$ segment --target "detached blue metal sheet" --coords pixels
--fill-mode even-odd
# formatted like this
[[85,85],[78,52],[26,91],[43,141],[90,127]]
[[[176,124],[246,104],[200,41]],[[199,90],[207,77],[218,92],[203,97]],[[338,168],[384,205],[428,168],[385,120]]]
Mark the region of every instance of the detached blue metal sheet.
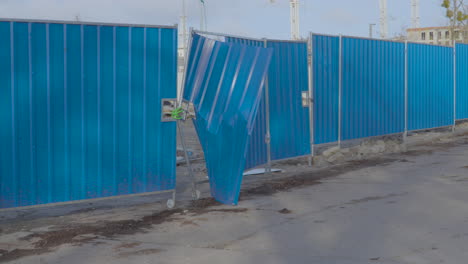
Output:
[[403,132],[405,125],[405,44],[396,42],[364,39],[343,38],[343,77],[342,100],[342,140],[347,140],[398,133]]
[[[267,163],[267,153],[266,136],[267,132],[266,127],[266,103],[265,90],[263,90],[261,99],[257,115],[252,132],[247,153],[245,169],[253,168]],[[264,47],[264,41],[255,40],[238,38],[232,37],[226,37],[226,42],[230,43],[234,43],[241,44],[258,47]]]
[[338,142],[339,98],[339,37],[315,35],[314,34],[312,39],[313,52],[313,64],[314,110],[314,140],[315,144]]
[[49,23],[0,22],[0,128],[0,208],[23,206],[167,190],[175,188],[176,127],[174,123],[161,123],[161,98],[176,98],[177,34],[176,28],[162,28],[88,25]]
[[191,54],[187,70],[187,77],[184,98],[194,103],[197,114],[197,118],[194,122],[205,154],[212,195],[218,201],[228,204],[237,204],[239,196],[247,151],[251,133],[253,128],[262,93],[265,77],[271,58],[271,50],[238,44],[220,42],[200,36],[196,34],[192,38]]
[[468,44],[456,44],[456,68],[457,74],[456,72],[457,77],[456,82],[457,89],[456,90],[456,101],[457,115],[457,119],[468,119]]
[[454,123],[454,64],[453,48],[447,47],[410,43],[408,46],[408,130],[417,130],[448,126]]
[[273,49],[273,55],[268,75],[270,111],[271,151],[272,160],[278,160],[306,155],[310,153],[310,138],[309,109],[302,106],[302,91],[308,91],[308,66],[307,61],[308,57],[307,42],[297,42],[267,41],[267,47]]

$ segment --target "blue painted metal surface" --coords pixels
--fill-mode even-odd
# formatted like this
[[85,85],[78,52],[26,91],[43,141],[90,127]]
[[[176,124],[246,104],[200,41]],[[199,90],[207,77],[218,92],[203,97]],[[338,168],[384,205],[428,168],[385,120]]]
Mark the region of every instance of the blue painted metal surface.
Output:
[[376,40],[348,38],[343,38],[343,44],[342,61],[343,65],[342,112],[342,140],[347,140],[398,133],[403,132],[405,125],[405,43]]
[[273,55],[268,74],[270,111],[271,152],[272,160],[278,160],[306,155],[310,153],[310,138],[309,109],[302,106],[302,91],[308,91],[308,85],[307,42],[295,42],[269,41],[267,42],[267,47],[273,49]]
[[86,25],[51,23],[0,22],[0,128],[0,208],[32,205],[175,189],[175,170],[176,128],[174,123],[161,123],[161,98],[176,98],[177,32],[175,28],[164,28]]
[[204,151],[210,182],[212,196],[218,201],[228,204],[237,204],[239,196],[247,151],[251,133],[253,129],[258,108],[263,90],[263,85],[271,57],[271,51],[267,49],[238,44],[220,42],[194,34],[190,50],[191,56],[188,64],[186,84],[184,88],[184,99],[194,102],[197,118],[194,123]]
[[454,69],[453,65],[454,61],[453,48],[449,47],[435,46],[422,44],[408,43],[408,130],[417,130],[448,126],[454,123]]
[[456,101],[457,119],[468,119],[468,44],[456,44],[456,66],[457,74],[456,84],[457,86]]
[[338,105],[339,89],[339,38],[332,36],[313,35],[312,43],[313,55],[313,69],[314,115],[314,143],[317,144],[329,143],[338,141],[338,129],[339,109]]
[[[257,115],[252,133],[249,144],[249,148],[247,154],[245,168],[246,170],[252,168],[262,165],[267,163],[267,153],[266,136],[267,132],[266,125],[267,119],[266,113],[265,88],[262,93],[262,97],[259,106]],[[258,47],[264,47],[264,41],[255,40],[232,37],[226,37],[226,42],[231,43],[235,43],[253,46]]]

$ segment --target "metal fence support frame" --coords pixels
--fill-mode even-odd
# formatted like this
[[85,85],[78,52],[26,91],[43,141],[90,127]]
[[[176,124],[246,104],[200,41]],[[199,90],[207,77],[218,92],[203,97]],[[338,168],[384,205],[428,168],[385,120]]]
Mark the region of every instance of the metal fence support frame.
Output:
[[[265,99],[266,124],[266,131],[265,140],[267,151],[267,162],[266,166],[265,171],[267,174],[271,173],[272,166],[271,153],[271,142],[270,121],[270,114],[269,93],[269,75],[267,74],[265,81],[264,93]],[[267,39],[263,39],[264,44],[264,48],[268,48],[268,41]]]
[[[177,128],[179,132],[180,139],[184,153],[186,163],[188,172],[191,179],[192,198],[196,199],[200,199],[201,194],[199,190],[197,190],[197,182],[191,165],[185,138],[185,131],[181,123],[186,121],[177,121]],[[192,42],[194,31],[191,27],[190,30],[187,49],[185,53],[186,58],[184,64],[185,64],[184,69],[182,81],[182,85],[179,96],[178,101],[178,107],[182,107],[183,98],[185,90],[185,86],[187,74],[187,70],[190,53],[190,49]],[[174,190],[173,196],[173,200],[175,204],[175,198],[176,190]],[[168,201],[168,207],[170,207]]]
[[456,41],[454,41],[453,52],[453,76],[454,76],[453,80],[454,90],[453,88],[454,95],[453,93],[454,99],[453,97],[454,106],[454,110],[453,108],[454,114],[453,112],[454,120],[452,130],[452,132],[455,132],[456,127],[457,113],[457,55],[456,48],[457,50],[457,45]]
[[314,45],[313,44],[313,33],[309,33],[308,46],[308,77],[309,108],[309,112],[310,134],[310,149],[309,166],[312,166],[313,162],[313,158],[315,155],[315,125],[314,110],[315,104],[314,99],[314,89],[313,58],[313,53],[314,55],[313,49]]
[[405,55],[404,59],[405,63],[404,70],[404,105],[405,111],[404,109],[405,118],[404,116],[405,122],[404,127],[403,142],[405,143],[407,142],[408,130],[408,41],[405,41]]
[[339,84],[338,105],[338,147],[341,148],[342,138],[342,102],[343,76],[343,38],[341,34],[339,36]]

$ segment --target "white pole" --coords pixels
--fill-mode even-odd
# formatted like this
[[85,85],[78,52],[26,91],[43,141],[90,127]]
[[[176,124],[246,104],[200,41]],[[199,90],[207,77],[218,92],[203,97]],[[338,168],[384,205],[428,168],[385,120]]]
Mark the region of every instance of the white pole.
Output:
[[404,143],[406,143],[407,139],[408,131],[408,41],[405,41],[405,61],[404,86],[405,91],[404,92],[404,107],[405,117],[404,115],[405,121],[405,125],[403,139]]
[[[269,93],[269,79],[268,72],[266,77],[265,84],[265,89],[264,93],[265,99],[266,122],[266,130],[265,141],[267,149],[267,162],[266,173],[270,173],[272,168],[271,151],[271,142],[270,121],[270,114]],[[268,48],[268,42],[265,38],[264,41],[264,48]]]
[[290,12],[291,18],[290,24],[291,22],[291,37],[293,40],[297,40],[300,39],[299,17],[299,0],[290,0],[290,6],[291,4]]
[[411,24],[412,28],[419,28],[420,26],[420,13],[419,15],[420,1],[418,0],[411,0]]
[[456,41],[454,41],[453,54],[453,61],[454,65],[453,68],[454,74],[453,72],[454,80],[454,110],[453,108],[454,114],[454,120],[452,130],[452,132],[455,132],[456,124],[456,119],[457,101],[457,69],[456,64],[457,66],[456,49]]
[[200,29],[201,31],[205,31],[207,30],[206,23],[206,13],[205,6],[204,2],[200,1]]
[[186,0],[182,0],[182,11],[181,20],[182,40],[182,48],[184,53],[186,53],[187,45],[187,22],[186,24],[187,19]]
[[380,34],[382,39],[386,39],[388,35],[388,26],[387,7],[387,0],[380,0]]
[[313,160],[315,153],[315,138],[314,109],[315,102],[314,101],[314,89],[313,58],[313,33],[310,33],[309,37],[308,46],[308,54],[309,52],[308,61],[308,67],[309,81],[308,85],[309,97],[309,112],[310,134],[310,144],[311,154],[309,160],[309,166],[312,166]]
[[343,56],[343,39],[341,33],[339,36],[339,81],[338,108],[338,142],[339,148],[341,148],[342,134],[342,96],[343,82],[342,78],[343,72],[343,62],[342,64]]

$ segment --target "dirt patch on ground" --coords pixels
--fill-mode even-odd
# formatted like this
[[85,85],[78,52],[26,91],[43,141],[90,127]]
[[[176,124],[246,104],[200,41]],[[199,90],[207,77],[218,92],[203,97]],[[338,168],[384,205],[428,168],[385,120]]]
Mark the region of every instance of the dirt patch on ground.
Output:
[[283,209],[278,211],[279,213],[284,214],[291,214],[292,212],[292,211],[286,208]]
[[248,209],[246,208],[236,208],[218,209],[210,209],[207,208],[203,209],[199,209],[191,210],[190,212],[192,216],[200,215],[208,213],[216,212],[225,213],[244,213],[248,211]]
[[138,246],[142,244],[143,243],[138,242],[134,242],[132,243],[125,243],[118,246],[114,247],[115,250],[128,249],[130,249]]
[[391,194],[384,196],[376,196],[366,197],[361,199],[355,200],[350,200],[352,201],[345,203],[348,205],[350,205],[364,203],[372,201],[384,200],[385,199],[401,196],[406,195],[406,193],[402,193],[400,194]]
[[0,262],[4,262],[14,260],[22,257],[41,254],[45,253],[58,246],[65,244],[78,244],[83,243],[83,239],[77,239],[77,237],[85,235],[90,235],[90,237],[85,238],[85,242],[89,242],[100,237],[112,238],[118,235],[126,235],[141,232],[155,225],[170,221],[174,219],[173,215],[182,213],[182,209],[176,209],[172,210],[168,210],[146,216],[139,220],[126,220],[101,223],[94,225],[75,225],[48,232],[32,234],[22,239],[27,240],[39,239],[33,243],[35,249],[18,249],[5,253],[0,256]]
[[194,226],[198,227],[199,225],[199,224],[193,221],[189,220],[187,220],[183,221],[181,224],[180,222],[180,226]]
[[100,207],[95,207],[85,208],[77,210],[67,213],[67,215],[79,214],[84,213],[89,213],[98,210],[112,209],[112,207],[110,206],[102,206]]
[[125,252],[119,253],[118,257],[128,257],[141,255],[145,255],[156,254],[161,252],[164,250],[158,249],[143,249],[141,250],[133,251],[129,252]]
[[204,198],[192,201],[191,202],[189,206],[189,209],[203,209],[214,206],[221,205],[223,205],[222,204],[218,202],[213,198],[209,197],[211,198]]
[[270,182],[265,182],[255,187],[241,191],[241,200],[248,200],[251,196],[264,195],[271,195],[278,192],[290,190],[294,188],[309,186],[320,184],[323,179],[335,177],[344,173],[375,166],[382,166],[401,161],[401,159],[385,158],[376,158],[378,159],[350,161],[342,165],[338,165],[330,168],[326,168],[313,172],[304,172],[291,177],[269,181]]
[[8,252],[0,255],[0,263],[12,261],[23,257],[29,256],[40,255],[51,251],[48,249],[15,249],[13,250]]

